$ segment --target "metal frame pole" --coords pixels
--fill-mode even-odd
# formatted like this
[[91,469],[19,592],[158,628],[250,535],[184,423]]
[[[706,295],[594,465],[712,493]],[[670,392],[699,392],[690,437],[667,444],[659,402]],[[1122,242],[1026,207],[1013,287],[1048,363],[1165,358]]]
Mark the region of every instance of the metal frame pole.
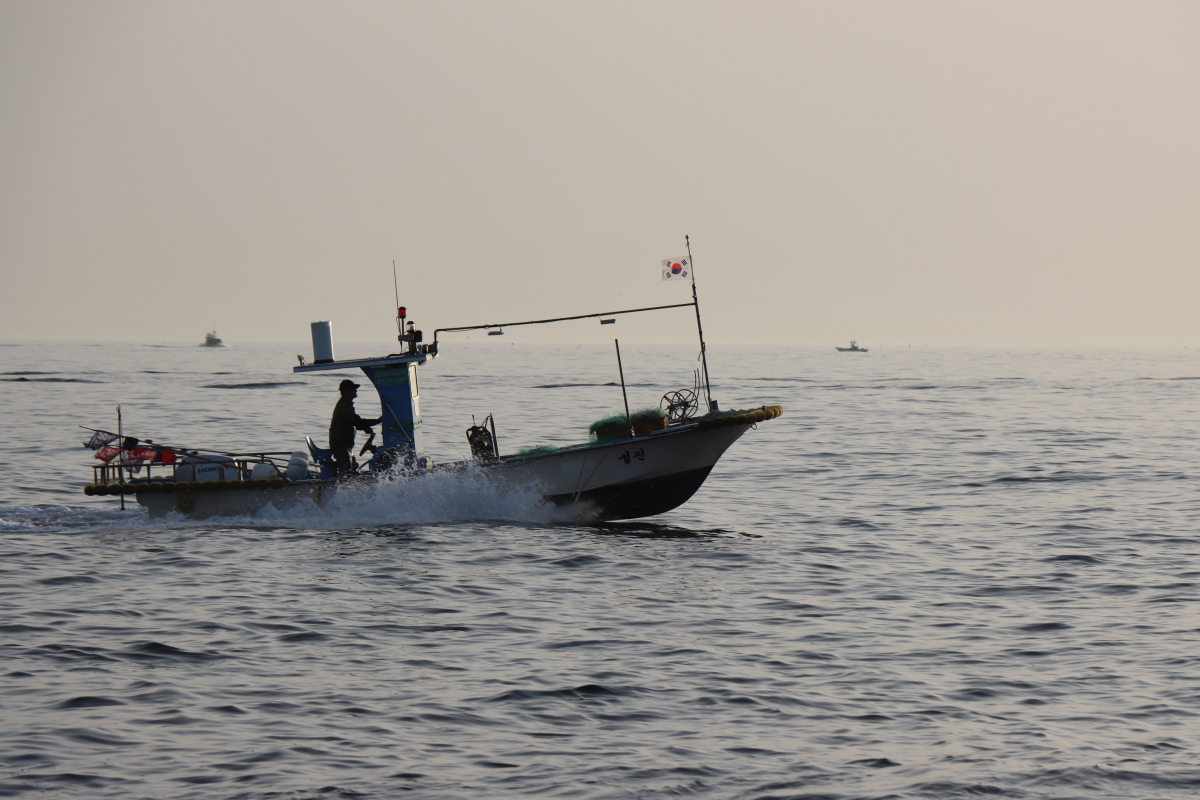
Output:
[[623,375],[623,369],[619,347],[619,340],[614,339],[621,383],[622,392],[627,420],[627,425],[630,437],[633,438],[634,434],[626,391],[625,383]]

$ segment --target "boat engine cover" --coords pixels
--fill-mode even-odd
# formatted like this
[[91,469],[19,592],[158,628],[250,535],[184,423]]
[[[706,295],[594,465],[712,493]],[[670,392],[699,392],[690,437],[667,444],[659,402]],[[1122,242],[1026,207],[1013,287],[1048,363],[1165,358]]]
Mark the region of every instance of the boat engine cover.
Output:
[[199,482],[221,480],[237,480],[239,476],[237,468],[232,457],[226,456],[213,455],[209,456],[185,456],[176,471],[176,481],[194,481]]

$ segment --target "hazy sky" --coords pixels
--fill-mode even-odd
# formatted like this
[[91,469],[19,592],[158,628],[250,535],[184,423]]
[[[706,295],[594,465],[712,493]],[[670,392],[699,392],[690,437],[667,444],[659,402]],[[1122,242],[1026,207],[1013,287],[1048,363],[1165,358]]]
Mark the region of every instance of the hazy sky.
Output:
[[[1200,330],[1200,3],[1194,2],[545,2],[5,2],[0,3],[0,339],[198,340],[214,326],[227,341],[305,340],[310,320],[331,319],[336,341],[387,340],[393,333],[392,259],[399,265],[402,301],[422,328],[592,312],[689,300],[687,287],[660,282],[659,260],[684,253],[683,234],[691,234],[707,334],[715,342],[912,344],[1199,345]],[[685,311],[600,328],[595,322],[523,330],[523,341],[682,340],[694,334]]]

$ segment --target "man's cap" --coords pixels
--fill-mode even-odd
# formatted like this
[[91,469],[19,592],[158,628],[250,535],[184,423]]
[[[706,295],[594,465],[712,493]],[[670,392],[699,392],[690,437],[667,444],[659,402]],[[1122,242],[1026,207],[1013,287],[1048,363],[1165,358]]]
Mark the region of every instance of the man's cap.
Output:
[[339,391],[344,391],[351,388],[357,389],[360,385],[355,383],[348,379],[345,379],[340,382],[339,387]]

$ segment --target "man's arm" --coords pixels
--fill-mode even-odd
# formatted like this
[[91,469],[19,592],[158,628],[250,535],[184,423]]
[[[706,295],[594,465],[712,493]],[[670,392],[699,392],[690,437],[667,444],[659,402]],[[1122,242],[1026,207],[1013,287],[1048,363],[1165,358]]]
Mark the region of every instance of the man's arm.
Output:
[[378,424],[382,421],[382,417],[371,420],[367,420],[355,415],[355,428],[364,432],[370,433],[371,427]]

